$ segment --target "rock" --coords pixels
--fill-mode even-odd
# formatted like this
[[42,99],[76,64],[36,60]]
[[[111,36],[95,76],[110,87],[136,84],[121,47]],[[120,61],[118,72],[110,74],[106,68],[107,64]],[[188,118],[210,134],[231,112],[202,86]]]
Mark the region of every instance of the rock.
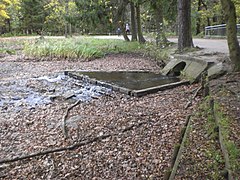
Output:
[[66,100],[71,98],[74,97],[75,97],[75,96],[74,92],[67,92],[62,95],[65,100],[66,98]]
[[224,66],[222,62],[215,64],[208,69],[208,75],[209,79],[213,79],[218,77],[224,74],[225,72],[226,74],[226,68],[225,70]]

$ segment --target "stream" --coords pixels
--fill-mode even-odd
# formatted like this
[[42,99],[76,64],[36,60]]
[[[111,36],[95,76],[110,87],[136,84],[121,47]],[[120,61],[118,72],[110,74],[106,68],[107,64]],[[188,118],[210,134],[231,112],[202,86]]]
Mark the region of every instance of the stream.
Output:
[[47,104],[51,103],[55,101],[75,101],[81,99],[84,103],[103,94],[108,94],[111,90],[104,87],[96,86],[90,84],[79,80],[74,79],[64,75],[63,73],[59,73],[54,75],[27,79],[21,79],[9,81],[0,81],[0,112],[7,112],[11,109],[17,112],[22,110],[22,108],[30,108],[28,109],[34,108],[39,105]]

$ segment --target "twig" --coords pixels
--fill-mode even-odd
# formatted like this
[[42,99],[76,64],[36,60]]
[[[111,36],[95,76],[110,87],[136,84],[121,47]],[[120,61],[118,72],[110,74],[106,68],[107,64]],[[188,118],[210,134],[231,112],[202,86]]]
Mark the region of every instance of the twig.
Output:
[[195,99],[199,92],[200,91],[204,88],[201,86],[200,86],[195,92],[192,98]]
[[62,119],[62,129],[65,139],[68,137],[67,126],[66,128],[66,123],[70,110],[77,106],[80,102],[82,102],[80,99],[77,101],[71,106],[66,110],[65,114]]

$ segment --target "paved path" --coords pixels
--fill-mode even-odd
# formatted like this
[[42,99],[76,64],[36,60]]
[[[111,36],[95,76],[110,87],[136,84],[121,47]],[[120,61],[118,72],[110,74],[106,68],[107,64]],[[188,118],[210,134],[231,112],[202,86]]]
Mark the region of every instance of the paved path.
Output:
[[[225,39],[193,39],[194,46],[199,46],[197,47],[203,48],[210,52],[217,52],[224,53],[228,54],[229,53],[228,49],[227,40]],[[173,42],[177,43],[177,38],[169,38],[170,41]]]
[[[197,47],[204,48],[206,51],[211,52],[217,52],[224,53],[228,54],[229,53],[228,49],[227,40],[225,39],[203,39],[195,38],[197,39],[193,39],[194,45],[195,46],[199,46]],[[123,39],[123,36],[116,36],[112,35],[114,36],[93,36],[94,38],[105,39]],[[178,39],[176,38],[167,38],[172,42],[173,42],[177,43]]]

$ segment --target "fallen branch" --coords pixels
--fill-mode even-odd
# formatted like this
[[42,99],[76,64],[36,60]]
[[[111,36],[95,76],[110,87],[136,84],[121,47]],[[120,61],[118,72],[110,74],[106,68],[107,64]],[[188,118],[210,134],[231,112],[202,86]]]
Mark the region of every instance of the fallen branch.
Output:
[[164,176],[164,179],[169,180],[174,180],[177,172],[178,167],[180,163],[180,160],[184,150],[186,141],[189,134],[191,122],[191,115],[187,115],[185,125],[181,133],[181,135],[179,143],[175,146],[173,156],[171,162],[171,166],[168,170]]
[[70,110],[77,106],[79,104],[81,103],[79,102],[82,102],[80,99],[77,101],[71,106],[66,110],[65,114],[62,119],[62,129],[65,139],[68,137],[67,126],[66,128],[66,123]]
[[15,162],[21,160],[32,158],[34,157],[46,155],[51,153],[60,152],[68,150],[73,150],[79,147],[80,147],[96,142],[100,141],[107,138],[121,134],[134,129],[134,127],[138,127],[137,128],[143,125],[144,124],[148,123],[150,121],[143,121],[125,128],[116,133],[108,134],[95,137],[91,139],[85,140],[81,142],[74,144],[70,146],[57,148],[44,151],[42,151],[23,156],[19,156],[11,159],[6,159],[0,160],[0,164]]
[[203,96],[205,97],[209,95],[209,84],[207,76],[207,72],[204,71],[201,76],[201,86],[197,88],[195,92],[191,98],[190,96],[190,99],[185,106],[185,110],[186,109],[192,105],[193,98],[194,99],[195,99],[197,95],[198,95],[201,90],[203,90]]
[[69,150],[73,150],[79,147],[84,146],[88,144],[90,144],[94,142],[99,141],[103,139],[105,139],[111,136],[110,134],[106,134],[108,135],[104,135],[96,137],[92,139],[83,141],[79,143],[74,144],[70,146],[57,148],[49,150],[39,152],[23,156],[12,158],[14,159],[6,159],[0,160],[0,164],[13,162],[21,160],[27,159],[38,156],[46,155],[52,153],[64,151]]
[[192,105],[193,98],[194,100],[199,92],[200,91],[201,91],[203,87],[201,85],[199,88],[198,87],[192,97],[190,97],[190,99],[186,104],[184,108],[186,109]]

